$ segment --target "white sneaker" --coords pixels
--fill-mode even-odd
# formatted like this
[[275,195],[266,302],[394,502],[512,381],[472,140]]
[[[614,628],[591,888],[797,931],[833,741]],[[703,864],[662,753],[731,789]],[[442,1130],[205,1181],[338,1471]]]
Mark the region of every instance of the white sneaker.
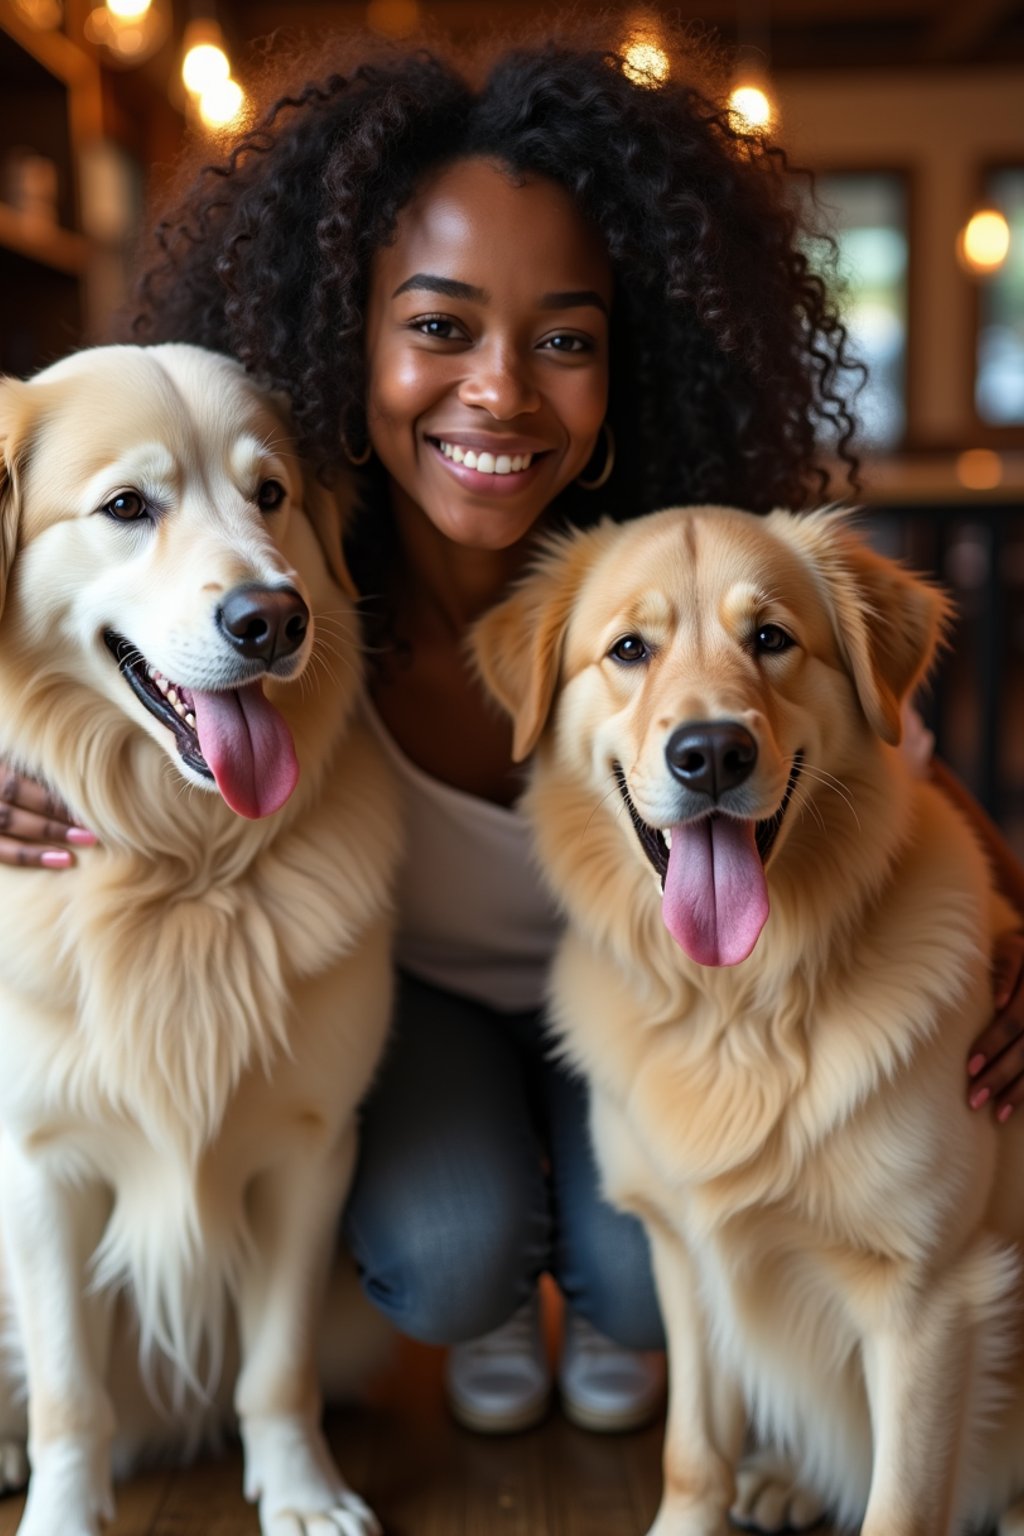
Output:
[[664,1356],[657,1352],[638,1352],[620,1347],[598,1331],[582,1317],[566,1308],[564,1345],[558,1375],[563,1410],[568,1418],[579,1427],[598,1432],[621,1432],[639,1428],[654,1420],[664,1401],[666,1376]]
[[456,1421],[475,1432],[496,1434],[522,1431],[540,1422],[548,1411],[552,1382],[542,1329],[539,1294],[535,1293],[503,1326],[479,1338],[451,1347],[446,1359],[444,1378],[448,1405]]

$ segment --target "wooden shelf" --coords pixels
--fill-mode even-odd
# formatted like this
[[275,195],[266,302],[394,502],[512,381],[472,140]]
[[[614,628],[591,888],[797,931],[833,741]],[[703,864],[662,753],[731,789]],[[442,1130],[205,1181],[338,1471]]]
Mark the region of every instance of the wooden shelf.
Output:
[[18,210],[0,201],[0,247],[56,271],[70,276],[81,277],[86,271],[89,258],[89,244],[82,235],[26,216]]

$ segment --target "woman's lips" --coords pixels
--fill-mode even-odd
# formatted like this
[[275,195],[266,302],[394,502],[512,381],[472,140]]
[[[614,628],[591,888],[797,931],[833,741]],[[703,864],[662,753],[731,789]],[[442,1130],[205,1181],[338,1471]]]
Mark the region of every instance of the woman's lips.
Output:
[[[444,453],[437,439],[431,437],[426,440],[436,458],[458,483],[477,494],[499,497],[513,496],[532,484],[550,451],[532,451],[532,461],[528,468],[503,473],[482,471],[457,462]],[[490,453],[495,460],[502,454],[511,458],[524,455],[495,444],[473,451]]]

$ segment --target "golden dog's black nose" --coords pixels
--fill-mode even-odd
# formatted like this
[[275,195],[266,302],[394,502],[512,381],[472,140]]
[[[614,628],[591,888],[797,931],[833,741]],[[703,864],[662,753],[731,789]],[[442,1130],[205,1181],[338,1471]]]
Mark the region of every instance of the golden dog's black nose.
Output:
[[301,647],[306,635],[310,617],[308,607],[298,592],[289,587],[271,587],[258,584],[248,584],[232,589],[217,612],[218,627],[231,645],[245,657],[264,661],[268,666],[277,660],[291,655]]
[[748,778],[757,761],[757,744],[750,732],[737,722],[691,722],[674,731],[666,744],[665,755],[670,772],[684,786],[696,792],[707,794],[713,801]]

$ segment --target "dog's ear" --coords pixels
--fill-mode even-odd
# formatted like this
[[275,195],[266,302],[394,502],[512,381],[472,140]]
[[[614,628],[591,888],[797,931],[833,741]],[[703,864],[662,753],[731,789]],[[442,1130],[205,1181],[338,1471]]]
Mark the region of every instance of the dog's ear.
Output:
[[510,595],[490,610],[474,625],[469,638],[471,657],[486,688],[513,720],[513,760],[520,763],[532,752],[546,725],[559,676],[564,639],[581,579],[592,561],[597,530],[552,540],[524,579],[515,586]]
[[7,585],[17,546],[20,520],[20,502],[19,483],[20,461],[27,446],[31,414],[29,409],[30,397],[28,387],[20,380],[4,377],[0,379],[0,614],[3,609]]
[[359,595],[345,559],[343,548],[343,535],[353,513],[352,497],[345,484],[341,483],[336,487],[328,487],[321,482],[310,465],[304,468],[303,505],[326,560],[329,570],[344,592],[353,599],[358,599]]
[[901,741],[901,708],[930,669],[952,619],[952,603],[941,590],[896,562],[880,555],[851,531],[845,518],[832,512],[804,518],[815,545],[815,562],[828,587],[837,639],[854,681],[867,720],[878,735],[893,746]]

